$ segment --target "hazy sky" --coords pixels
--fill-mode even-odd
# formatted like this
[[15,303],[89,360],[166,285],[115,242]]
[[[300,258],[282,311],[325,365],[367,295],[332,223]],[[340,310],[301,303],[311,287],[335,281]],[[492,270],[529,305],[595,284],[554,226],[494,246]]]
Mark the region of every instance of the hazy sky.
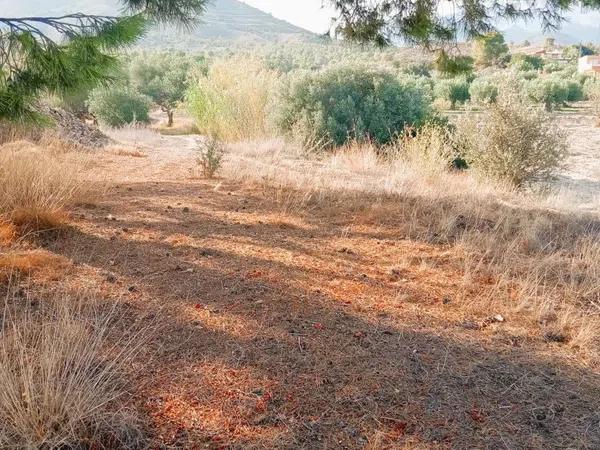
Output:
[[[331,18],[334,15],[331,8],[322,8],[323,0],[242,0],[243,2],[267,12],[278,18],[285,20],[291,23],[317,33],[321,33],[325,32],[329,29]],[[588,25],[598,25],[600,22],[600,12],[582,12],[577,8],[570,14],[577,22]],[[529,25],[535,27],[537,21]],[[526,28],[527,25],[520,24]]]
[[242,0],[243,2],[267,12],[278,18],[285,20],[291,23],[317,33],[323,33],[329,30],[330,22],[333,13],[330,8],[322,8],[323,0]]

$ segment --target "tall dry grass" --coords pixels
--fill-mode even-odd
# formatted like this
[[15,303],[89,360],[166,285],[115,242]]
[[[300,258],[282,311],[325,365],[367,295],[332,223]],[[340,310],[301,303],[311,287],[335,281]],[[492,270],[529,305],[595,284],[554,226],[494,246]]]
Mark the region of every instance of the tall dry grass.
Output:
[[93,187],[85,183],[81,174],[89,159],[80,153],[73,152],[58,146],[43,147],[27,141],[17,141],[0,146],[0,217],[5,221],[11,222],[21,227],[38,230],[58,227],[64,223],[67,218],[65,211],[67,207],[77,202],[89,200],[92,195]]
[[419,156],[418,148],[410,148],[397,158],[391,159],[379,157],[376,147],[352,145],[317,159],[308,159],[302,156],[302,151],[280,140],[231,145],[224,170],[228,177],[260,188],[287,214],[304,214],[313,208],[331,209],[331,214],[350,213],[353,217],[390,228],[397,234],[408,238],[451,247],[460,256],[463,275],[460,281],[467,288],[482,279],[493,280],[493,286],[472,308],[484,313],[526,314],[541,333],[560,337],[572,346],[596,353],[600,339],[600,219],[571,210],[553,211],[544,196],[530,192],[519,191],[510,185],[447,169],[447,152],[434,133],[422,136],[421,149],[427,157]]
[[243,140],[263,137],[269,134],[269,121],[268,106],[272,99],[274,93],[278,91],[279,77],[277,73],[268,69],[259,60],[236,58],[217,61],[211,65],[208,75],[196,79],[188,95],[187,102],[189,112],[195,120],[197,128],[201,134],[213,136],[221,140],[232,142]]
[[4,449],[111,448],[140,448],[144,438],[137,421],[116,409],[114,403],[125,392],[124,371],[140,344],[140,333],[131,333],[129,338],[116,343],[109,338],[111,323],[118,319],[113,307],[102,305],[93,298],[83,295],[74,296],[54,295],[41,299],[20,297],[8,295],[5,300],[0,331],[0,446]]

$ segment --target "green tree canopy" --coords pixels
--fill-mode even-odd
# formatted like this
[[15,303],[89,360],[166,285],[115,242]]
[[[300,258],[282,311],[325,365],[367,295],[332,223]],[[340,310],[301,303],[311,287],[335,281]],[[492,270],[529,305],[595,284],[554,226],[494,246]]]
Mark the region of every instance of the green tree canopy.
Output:
[[500,66],[504,64],[510,59],[508,46],[505,42],[503,34],[499,32],[491,32],[474,38],[473,47],[473,56],[476,65],[480,67]]
[[184,98],[189,84],[189,75],[192,67],[201,65],[206,62],[202,56],[190,57],[178,52],[144,52],[134,56],[129,67],[130,82],[135,89],[147,96],[167,114],[168,126],[173,126],[173,111]]
[[185,26],[192,26],[197,18],[204,10],[207,0],[122,0],[123,6],[122,14],[115,16],[100,16],[84,14],[79,12],[58,17],[42,17],[0,18],[0,119],[27,121],[37,119],[36,102],[44,93],[63,94],[109,82],[112,78],[117,61],[116,51],[135,42],[144,32],[149,23],[175,23]]

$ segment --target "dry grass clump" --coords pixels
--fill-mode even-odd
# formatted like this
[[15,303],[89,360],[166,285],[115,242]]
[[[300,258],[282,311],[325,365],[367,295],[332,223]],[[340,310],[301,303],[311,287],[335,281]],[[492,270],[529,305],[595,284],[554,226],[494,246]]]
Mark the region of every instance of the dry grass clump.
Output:
[[85,163],[79,156],[72,157],[69,153],[60,154],[51,148],[43,148],[25,141],[18,141],[0,147],[0,215],[4,220],[29,230],[53,229],[64,224],[67,219],[65,208],[74,203],[88,199],[92,190],[81,180],[80,173]]
[[130,361],[136,348],[132,341],[120,342],[116,345],[109,343],[108,332],[115,315],[111,308],[102,308],[100,304],[85,296],[54,296],[45,299],[21,298],[10,296],[6,299],[0,333],[0,445],[4,449],[107,448],[140,448],[143,441],[142,434],[134,423],[123,423],[125,416],[115,412],[113,402],[124,393],[123,369]]
[[414,170],[432,174],[444,172],[451,168],[455,160],[460,156],[449,130],[440,126],[430,125],[426,125],[415,131],[414,136],[409,134],[394,144],[388,151],[393,156],[405,160]]

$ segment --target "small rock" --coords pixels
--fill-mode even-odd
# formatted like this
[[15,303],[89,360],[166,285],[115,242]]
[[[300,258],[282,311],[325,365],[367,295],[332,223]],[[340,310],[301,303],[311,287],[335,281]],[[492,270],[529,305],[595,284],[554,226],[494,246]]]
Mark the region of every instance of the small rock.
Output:
[[505,318],[501,315],[498,314],[493,317],[493,320],[496,322],[500,322],[500,323],[505,321]]
[[115,220],[115,217],[112,215],[110,214],[106,216],[106,220],[113,221],[111,220]]
[[184,207],[183,210],[184,213],[188,213],[190,212],[190,208],[188,207]]

